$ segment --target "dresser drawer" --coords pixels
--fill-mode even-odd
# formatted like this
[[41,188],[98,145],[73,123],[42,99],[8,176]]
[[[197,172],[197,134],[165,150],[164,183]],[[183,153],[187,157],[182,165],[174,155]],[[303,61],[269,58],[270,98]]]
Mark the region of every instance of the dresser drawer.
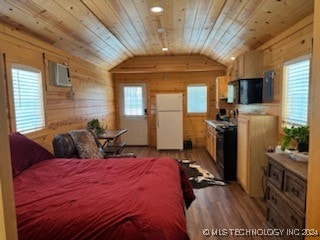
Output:
[[275,209],[271,207],[268,207],[267,210],[267,224],[269,228],[274,229],[281,229],[279,230],[283,231],[283,235],[279,237],[278,237],[274,239],[289,240],[293,240],[291,239],[298,240],[302,240],[303,238],[303,236],[297,236],[289,234],[289,235],[287,234],[290,227],[288,227],[283,219]]
[[304,219],[303,214],[299,213],[292,208],[291,204],[281,197],[281,193],[269,186],[267,188],[267,203],[277,210],[277,211],[285,220],[290,229],[303,229],[304,227]]
[[292,173],[286,171],[284,175],[284,186],[283,191],[287,198],[297,205],[297,207],[301,209],[303,211],[305,211],[306,191],[306,182],[292,174]]
[[284,222],[280,216],[278,212],[271,207],[268,207],[267,210],[267,221],[268,225],[270,228],[279,229],[288,229],[287,225],[286,227],[284,223]]
[[268,171],[268,181],[272,182],[275,187],[279,190],[282,190],[283,182],[283,177],[284,169],[279,165],[275,163],[271,160],[269,158]]

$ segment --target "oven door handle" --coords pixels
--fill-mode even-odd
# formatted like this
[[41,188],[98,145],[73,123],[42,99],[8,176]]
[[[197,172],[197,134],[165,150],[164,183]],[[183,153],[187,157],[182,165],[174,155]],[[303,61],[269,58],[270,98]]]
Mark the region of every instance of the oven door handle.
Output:
[[224,136],[222,134],[218,133],[216,133],[216,137],[223,140],[224,138]]

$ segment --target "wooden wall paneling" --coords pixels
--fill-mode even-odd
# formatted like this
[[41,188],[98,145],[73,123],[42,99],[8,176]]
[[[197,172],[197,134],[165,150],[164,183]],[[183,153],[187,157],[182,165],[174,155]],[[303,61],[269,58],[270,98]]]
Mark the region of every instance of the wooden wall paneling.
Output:
[[47,54],[51,54],[55,56],[60,56],[60,59],[66,59],[71,60],[85,64],[88,63],[85,59],[86,58],[81,59],[77,58],[78,57],[69,54],[64,51],[57,48],[49,44],[49,46],[47,43],[33,35],[27,34],[16,29],[11,28],[1,23],[0,24],[0,38],[2,41],[2,45],[5,49],[9,49],[4,45],[7,44],[14,44],[19,46],[23,49],[28,49],[36,52],[43,53],[43,49],[45,49],[45,53]]
[[[204,120],[209,118],[213,119],[216,114],[216,110],[214,106],[215,100],[215,77],[225,74],[225,67],[215,71],[197,71],[193,72],[189,71],[181,72],[171,72],[155,73],[151,72],[146,74],[142,73],[114,73],[113,78],[115,86],[116,102],[115,106],[118,110],[118,97],[117,97],[119,85],[125,83],[146,83],[148,87],[148,109],[150,109],[151,105],[155,105],[155,95],[158,93],[170,93],[180,92],[184,94],[184,139],[191,139],[195,147],[205,146],[205,132],[206,128]],[[208,88],[208,113],[203,115],[194,115],[186,113],[186,89],[188,84],[206,84]],[[150,146],[156,146],[156,138],[155,115],[150,114],[149,110],[148,119],[149,143]],[[167,65],[179,62],[178,60],[172,61],[173,57],[167,57]],[[191,66],[194,66],[192,60],[198,63],[200,58],[194,57],[189,60]],[[119,119],[119,114],[116,109],[116,119]],[[138,58],[138,63],[144,64],[140,58]],[[136,66],[140,66],[136,62]],[[118,120],[116,124],[120,124]]]
[[221,70],[222,74],[220,75],[225,75],[225,66],[207,57],[200,55],[183,55],[179,56],[162,56],[140,57],[135,57],[127,60],[110,70],[110,72],[115,73],[141,73],[164,72],[193,72],[197,71],[201,72],[206,71],[217,71]]
[[290,36],[301,29],[308,25],[313,23],[314,17],[313,13],[310,13],[310,14],[297,23],[291,26],[281,33],[276,36],[259,47],[258,46],[257,50],[263,50],[268,48],[280,41]]
[[[307,203],[306,204],[307,207],[306,214],[306,229],[314,229],[320,232],[320,214],[319,203],[320,181],[319,172],[320,174],[320,151],[319,147],[320,137],[320,124],[319,126],[320,113],[319,109],[320,105],[320,69],[319,67],[320,57],[320,1],[314,1],[315,6],[314,23],[313,45],[312,68],[310,91],[310,110],[309,114],[310,132],[309,160],[308,167]],[[315,237],[310,235],[305,239],[315,239]]]
[[[259,48],[257,50],[263,51],[263,71],[271,70],[271,69],[275,70],[274,89],[274,99],[272,103],[244,105],[240,105],[234,106],[243,112],[265,112],[272,115],[281,116],[282,87],[283,67],[284,62],[307,54],[311,53],[312,49],[311,48],[313,32],[312,27],[313,27],[312,14],[295,25],[292,26],[283,33],[267,42]],[[279,117],[279,132],[281,128],[281,117]]]
[[[103,60],[100,58],[94,56],[94,53],[89,51],[86,46],[80,45],[75,42],[69,34],[62,37],[63,33],[62,34],[59,30],[53,35],[57,38],[55,42],[52,38],[48,39],[41,33],[41,36],[33,31],[32,27],[30,32],[30,30],[23,31],[24,28],[19,25],[15,28],[3,25],[1,22],[2,27],[4,28],[4,32],[9,35],[13,36],[14,39],[17,38],[27,42],[31,46],[43,46],[48,43],[52,45],[48,46],[45,46],[46,50],[53,52],[59,52],[63,54],[68,49],[69,54],[73,54],[78,56],[82,56],[82,59],[102,66],[110,66],[112,65],[105,62],[101,63]],[[51,27],[47,25],[47,23],[40,21],[36,21],[46,25],[43,32],[53,32]],[[26,16],[22,14],[22,18]],[[61,41],[63,38],[63,44]]]
[[[279,60],[283,62],[291,59],[311,52],[311,48],[312,30],[307,33],[301,29],[301,30],[289,38],[285,39],[285,40],[280,42],[272,47],[273,60],[275,61]],[[307,26],[310,30],[310,27],[312,28],[312,26]]]
[[[1,28],[5,32],[0,32],[0,49],[6,54],[7,82],[8,86],[9,99],[11,99],[7,105],[9,105],[11,122],[14,123],[13,107],[12,102],[12,90],[10,87],[11,75],[10,71],[11,67],[11,63],[18,63],[35,67],[41,69],[43,75],[45,88],[44,89],[46,124],[45,130],[28,134],[26,135],[52,151],[52,146],[51,142],[54,136],[58,133],[80,128],[86,127],[86,123],[93,118],[97,118],[101,121],[102,125],[111,128],[115,128],[114,100],[112,76],[106,69],[83,60],[68,54],[34,38],[28,35],[24,38],[22,33],[10,30],[5,26]],[[51,85],[48,79],[48,59],[60,63],[65,63],[69,66],[73,91],[75,94],[75,99],[68,99],[67,94],[71,88],[59,87]],[[14,131],[14,127],[10,127],[11,131]]]
[[0,80],[1,78],[0,87],[0,137],[1,141],[0,162],[0,239],[7,240],[17,240],[18,238],[16,220],[15,206],[14,197],[14,193],[12,177],[12,172],[10,154],[10,148],[8,135],[7,122],[8,121],[6,111],[7,106],[6,105],[5,80],[4,82],[5,74],[4,69],[5,65],[4,62],[3,55],[0,51]]
[[[5,54],[6,79],[7,81],[6,83],[7,87],[8,99],[9,121],[10,127],[8,128],[12,131],[16,131],[15,124],[15,115],[14,108],[12,79],[11,70],[13,64],[19,64],[32,67],[40,70],[43,76],[44,72],[42,57],[42,53],[31,51],[33,50],[26,49],[18,45],[10,44],[5,44],[1,46],[1,47]],[[4,52],[7,46],[13,52]],[[46,106],[46,101],[44,101],[44,106]],[[43,83],[43,89],[45,86]]]

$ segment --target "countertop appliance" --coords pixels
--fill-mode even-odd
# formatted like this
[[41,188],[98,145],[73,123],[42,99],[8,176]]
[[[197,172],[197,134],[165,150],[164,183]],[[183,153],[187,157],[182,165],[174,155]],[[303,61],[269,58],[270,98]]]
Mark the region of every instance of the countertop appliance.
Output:
[[243,104],[262,103],[263,87],[263,79],[261,78],[256,78],[252,79],[241,79],[233,81],[228,85],[228,103]]
[[262,103],[263,80],[262,78],[257,78],[255,79],[240,79],[239,82],[239,103],[242,104],[261,103]]
[[237,172],[237,126],[230,122],[222,121],[216,124],[216,156],[217,160],[216,162],[218,171],[222,178],[227,181],[230,180],[236,180]]
[[168,94],[156,94],[156,120],[157,150],[172,150],[176,149],[181,150],[183,149],[183,95],[184,94],[179,93]]

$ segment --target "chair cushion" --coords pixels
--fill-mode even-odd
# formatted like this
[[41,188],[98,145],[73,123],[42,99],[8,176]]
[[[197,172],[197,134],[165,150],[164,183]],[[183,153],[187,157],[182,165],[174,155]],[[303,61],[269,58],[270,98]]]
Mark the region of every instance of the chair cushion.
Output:
[[9,134],[11,157],[13,175],[14,177],[23,171],[27,169],[32,165],[43,160],[51,159],[55,157],[46,149],[37,143],[21,134],[17,132]]
[[80,158],[88,158],[95,159],[104,158],[104,156],[99,148],[96,143],[94,137],[91,132],[85,129],[80,129],[82,130],[76,130],[68,132],[73,141],[77,151]]

